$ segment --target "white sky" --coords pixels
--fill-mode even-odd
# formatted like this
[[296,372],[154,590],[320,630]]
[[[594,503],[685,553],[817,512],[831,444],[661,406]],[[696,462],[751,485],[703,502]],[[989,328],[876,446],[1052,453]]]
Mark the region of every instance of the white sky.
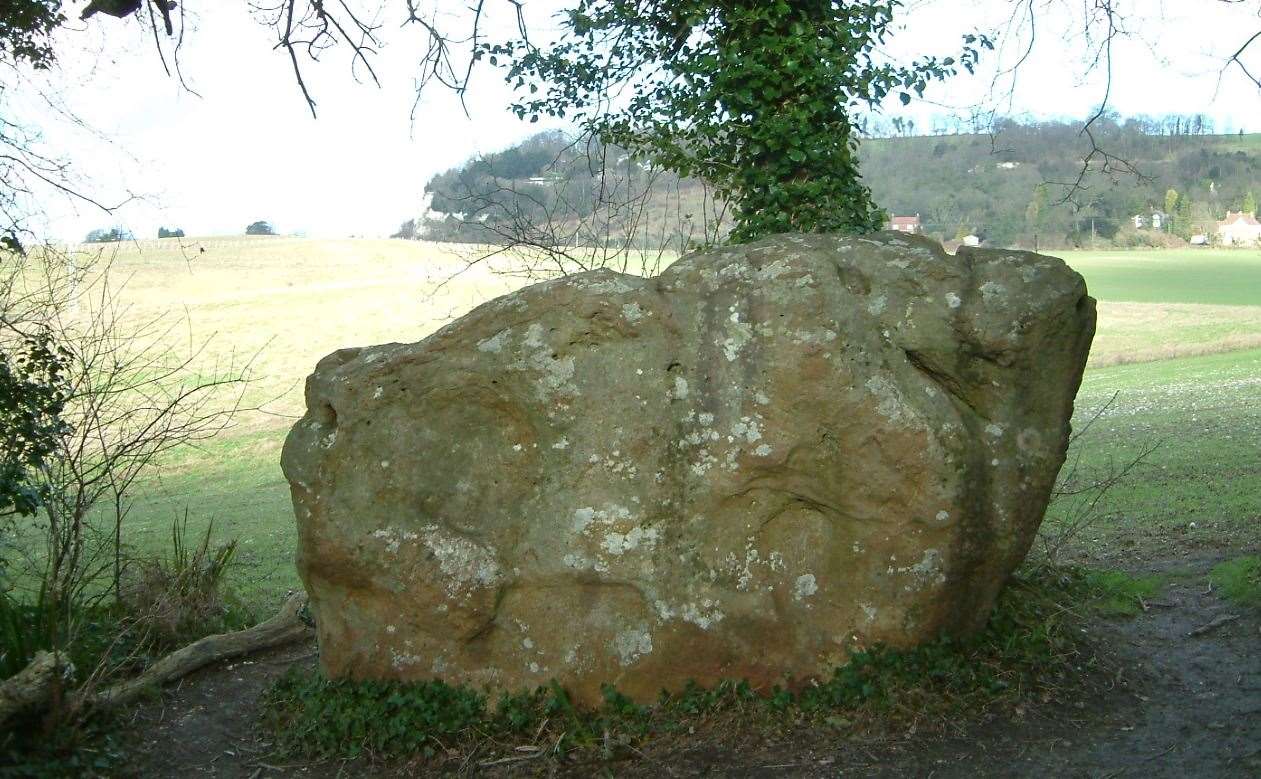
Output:
[[[77,241],[92,228],[122,224],[142,238],[154,237],[159,225],[184,228],[189,235],[236,234],[255,219],[268,219],[282,231],[318,236],[387,235],[420,210],[423,186],[430,177],[475,155],[501,149],[540,129],[520,122],[505,110],[509,94],[495,73],[484,71],[468,101],[469,118],[451,95],[433,88],[409,123],[419,32],[399,29],[396,19],[386,17],[386,47],[376,61],[382,88],[353,80],[346,52],[332,52],[306,73],[321,113],[317,121],[307,112],[284,53],[272,50],[273,33],[249,17],[244,0],[204,2],[181,52],[184,73],[199,98],[166,76],[138,22],[99,17],[62,32],[59,67],[37,82],[101,135],[91,136],[29,96],[8,101],[43,128],[48,150],[73,160],[87,190],[104,202],[117,202],[131,192],[138,197],[112,216],[87,205],[50,201],[38,232],[60,239]],[[1261,1],[1229,4],[1214,0],[1133,0],[1124,4],[1134,29],[1116,44],[1111,107],[1124,114],[1206,113],[1221,130],[1261,131],[1261,92],[1236,71],[1217,79],[1222,60],[1261,25]],[[1084,77],[1086,46],[1075,31],[1082,21],[1070,15],[1089,3],[1066,0],[1038,16],[1037,47],[1022,68],[1010,103],[1001,103],[1002,112],[1043,117],[1085,116],[1103,95],[1101,68]],[[895,57],[956,52],[963,32],[1000,25],[1010,16],[1013,0],[909,0],[887,51]],[[900,111],[927,131],[931,114],[993,102],[995,68],[1012,64],[1023,47],[1011,36],[975,77],[962,76],[932,90],[928,101]],[[563,0],[531,0],[528,5],[541,20]],[[1261,72],[1260,42],[1250,58]],[[392,11],[402,0],[385,0]]]

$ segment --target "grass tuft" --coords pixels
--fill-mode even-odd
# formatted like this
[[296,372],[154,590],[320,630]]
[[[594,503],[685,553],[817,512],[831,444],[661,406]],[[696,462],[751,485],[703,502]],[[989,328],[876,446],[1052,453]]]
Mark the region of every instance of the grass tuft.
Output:
[[1143,612],[1143,601],[1154,599],[1163,588],[1163,583],[1159,576],[1133,576],[1124,572],[1091,570],[1081,573],[1081,586],[1085,588],[1089,604],[1093,611],[1104,617],[1120,617],[1135,616]]
[[1218,564],[1210,573],[1210,581],[1222,594],[1226,599],[1240,606],[1255,608],[1261,608],[1261,556],[1246,556]]

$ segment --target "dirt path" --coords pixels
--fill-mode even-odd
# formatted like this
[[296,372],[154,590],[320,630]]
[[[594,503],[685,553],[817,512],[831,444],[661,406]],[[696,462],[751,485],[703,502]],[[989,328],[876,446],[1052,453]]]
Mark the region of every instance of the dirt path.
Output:
[[[634,761],[563,767],[523,763],[497,769],[496,773],[637,776],[923,776],[944,777],[1029,776],[1086,777],[1222,777],[1261,776],[1261,615],[1233,607],[1205,587],[1207,572],[1222,556],[1205,554],[1192,558],[1157,560],[1142,568],[1174,577],[1158,600],[1136,618],[1100,621],[1091,627],[1097,645],[1109,647],[1116,677],[1071,699],[1008,711],[980,714],[945,735],[914,733],[872,742],[809,729],[773,741],[751,740],[739,733],[717,733],[677,746],[651,744]],[[134,775],[149,777],[235,777],[411,775],[407,767],[382,768],[351,764],[281,765],[268,756],[269,746],[257,726],[258,700],[271,681],[293,663],[314,663],[314,646],[300,646],[202,671],[134,715]],[[1187,635],[1219,617],[1239,616],[1200,636]]]

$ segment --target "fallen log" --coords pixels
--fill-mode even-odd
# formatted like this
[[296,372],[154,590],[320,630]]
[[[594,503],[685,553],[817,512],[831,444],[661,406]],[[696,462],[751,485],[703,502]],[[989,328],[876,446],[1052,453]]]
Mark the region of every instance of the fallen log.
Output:
[[[69,703],[74,710],[84,707],[111,707],[128,703],[150,689],[156,688],[214,662],[282,645],[306,637],[310,629],[299,615],[308,601],[305,593],[298,592],[290,596],[276,615],[252,627],[238,631],[205,637],[167,655],[138,676],[95,692],[91,685],[70,696]],[[60,654],[39,651],[27,667],[11,678],[0,683],[0,729],[4,728],[13,716],[24,710],[47,708],[52,698],[58,674],[68,674],[68,664]]]
[[60,653],[40,651],[34,657],[27,667],[8,679],[0,683],[0,729],[13,717],[29,708],[42,707],[53,694],[54,685],[59,674],[68,673],[69,664]]
[[89,702],[93,705],[105,707],[121,705],[134,699],[149,689],[158,687],[214,662],[282,645],[296,640],[308,634],[309,627],[299,616],[308,599],[304,592],[292,594],[275,616],[250,628],[234,632],[207,636],[166,656],[138,676],[105,689],[90,697]]

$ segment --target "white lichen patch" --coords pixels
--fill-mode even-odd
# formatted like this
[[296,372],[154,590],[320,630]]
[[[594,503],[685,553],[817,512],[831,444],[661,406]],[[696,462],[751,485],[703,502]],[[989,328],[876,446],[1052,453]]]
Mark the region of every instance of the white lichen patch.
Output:
[[523,340],[523,346],[528,350],[521,357],[509,366],[517,370],[532,370],[540,374],[536,387],[536,395],[541,400],[548,401],[557,395],[571,397],[578,395],[577,387],[571,383],[577,370],[572,356],[559,357],[554,355],[544,339],[545,331],[542,324],[535,322],[529,326]]
[[492,551],[466,538],[454,534],[436,525],[429,525],[421,528],[421,540],[433,554],[443,574],[449,577],[447,592],[453,596],[469,589],[498,585],[502,578],[502,572]]
[[626,629],[616,634],[612,643],[619,660],[620,665],[624,667],[630,665],[644,655],[650,654],[653,648],[651,635],[646,625],[636,628]]
[[836,332],[830,329],[822,329],[817,331],[809,330],[800,330],[794,331],[791,335],[793,344],[803,344],[821,346],[835,340],[839,336]]
[[621,310],[624,318],[629,322],[633,324],[640,322],[645,317],[645,311],[638,303],[632,302],[623,305]]
[[885,310],[888,302],[887,296],[883,294],[873,298],[868,302],[867,309],[868,313],[872,315],[879,315]]
[[562,450],[567,449],[569,445],[568,439],[563,437],[551,445],[553,449]]
[[510,335],[510,329],[504,329],[492,336],[478,342],[477,347],[480,352],[500,353],[507,342]]
[[375,388],[373,395],[373,399],[379,399],[383,396],[384,392],[384,388],[379,386]]
[[728,440],[743,440],[750,444],[755,443],[762,438],[761,431],[758,424],[758,420],[754,418],[745,416],[733,424],[731,430],[731,435]]
[[797,577],[794,584],[794,600],[801,601],[815,594],[818,590],[817,580],[813,574],[807,573]]
[[1000,425],[995,423],[988,423],[984,431],[989,435],[995,438],[999,438],[1003,436],[1004,432],[1004,428]]
[[1033,428],[1025,428],[1018,433],[1016,441],[1017,446],[1021,452],[1028,453],[1039,453],[1042,449],[1042,437],[1040,432]]
[[608,554],[619,556],[643,545],[646,549],[654,546],[659,537],[659,531],[655,528],[634,527],[625,533],[610,532],[601,540],[601,546]]
[[693,474],[699,477],[704,476],[719,461],[707,450],[702,450],[697,453],[697,459],[690,464],[690,468]]
[[594,521],[596,510],[592,507],[583,507],[575,510],[573,514],[572,523],[572,528],[574,532],[579,534],[583,533],[590,524]]
[[396,670],[403,670],[404,668],[416,665],[422,662],[422,658],[418,655],[405,652],[401,652],[391,647],[391,665]]
[[955,292],[947,292],[945,298],[947,305],[952,309],[956,309],[960,307],[962,302],[961,298]]
[[684,621],[695,625],[703,630],[708,629],[722,620],[726,616],[719,608],[719,604],[714,600],[706,598],[699,603],[687,603],[680,607],[678,611],[679,615]]
[[937,549],[926,549],[919,561],[910,566],[898,567],[890,566],[888,570],[889,574],[900,574],[910,576],[912,581],[904,586],[905,591],[912,592],[928,586],[944,584],[946,578],[940,553]]
[[907,409],[898,389],[891,381],[883,376],[871,376],[865,383],[866,388],[877,398],[877,413],[893,421],[898,421],[907,413]]
[[787,263],[782,260],[776,260],[763,266],[756,271],[755,278],[761,281],[773,280],[784,274],[792,271],[792,267]]
[[375,530],[370,536],[384,542],[386,551],[397,554],[403,542],[414,541],[419,537],[417,533],[408,531],[404,531],[390,527]]
[[935,516],[936,520],[940,522],[944,522],[949,521],[950,515],[948,511],[942,510],[937,512]]
[[675,376],[672,390],[667,394],[670,398],[682,400],[687,398],[689,393],[689,386],[687,380],[681,376]]
[[757,404],[762,405],[769,405],[771,401],[769,397],[765,393],[761,391],[757,391],[754,395],[754,399]]
[[758,445],[754,451],[754,455],[761,457],[769,457],[772,453],[772,447],[765,443]]
[[980,285],[979,289],[984,303],[989,304],[1002,300],[1005,294],[1006,290],[1003,286],[993,281],[988,281]]
[[859,605],[864,614],[866,621],[870,622],[875,620],[878,612],[876,608],[867,603],[860,603]]
[[738,357],[741,350],[753,339],[753,329],[749,323],[740,321],[738,312],[732,314],[728,331],[728,337],[723,340],[721,344],[724,355],[729,362],[734,362]]

